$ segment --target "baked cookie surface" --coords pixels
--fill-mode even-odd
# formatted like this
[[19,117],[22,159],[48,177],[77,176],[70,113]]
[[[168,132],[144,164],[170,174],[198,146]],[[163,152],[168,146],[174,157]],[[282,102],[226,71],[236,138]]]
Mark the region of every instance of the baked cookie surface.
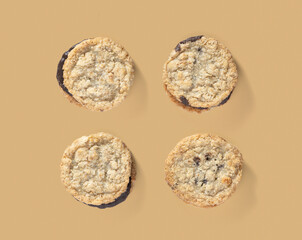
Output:
[[115,201],[125,200],[130,191],[131,185],[131,180],[133,180],[132,157],[130,152],[124,143],[119,139],[107,133],[98,133],[87,136],[84,136],[75,140],[64,152],[61,162],[61,179],[67,191],[72,194],[74,198],[86,204],[96,206],[102,208],[113,206],[118,202]]
[[82,106],[95,111],[104,111],[109,110],[122,102],[127,95],[133,81],[134,75],[134,66],[133,61],[127,52],[122,46],[110,39],[98,37],[99,38],[87,39],[82,41],[74,46],[64,53],[58,65],[57,78],[60,86],[70,100]]
[[229,99],[236,84],[238,76],[236,65],[229,50],[224,45],[212,38],[204,36],[195,36],[180,42],[171,53],[167,61],[164,65],[163,75],[164,87],[171,99],[179,105],[185,108],[185,109],[200,112],[223,104]]
[[220,137],[207,134],[197,134],[185,138],[178,143],[168,156],[165,167],[166,181],[176,195],[184,201],[198,207],[214,207],[224,202],[235,190],[242,176],[242,167],[243,161],[242,156],[238,149]]

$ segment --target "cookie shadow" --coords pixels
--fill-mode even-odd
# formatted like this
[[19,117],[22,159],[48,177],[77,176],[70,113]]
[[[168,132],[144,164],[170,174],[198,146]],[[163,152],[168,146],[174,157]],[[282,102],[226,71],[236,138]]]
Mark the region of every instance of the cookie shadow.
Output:
[[255,206],[257,202],[255,190],[256,190],[257,180],[256,176],[254,172],[249,165],[245,163],[243,167],[242,179],[241,180],[235,193],[236,197],[229,199],[229,201],[234,201],[232,202],[232,206],[229,210],[232,212],[227,216],[237,216],[235,217],[240,218],[244,217],[250,213],[251,211]]
[[[226,106],[229,106],[227,110],[229,114],[225,114],[224,118],[230,122],[234,127],[238,127],[238,125],[242,124],[247,120],[249,116],[253,111],[255,103],[255,98],[251,87],[248,79],[247,75],[241,65],[236,62],[238,74],[239,78],[238,79],[237,85],[233,92],[231,97],[229,103],[226,103]],[[222,106],[218,108],[224,108],[224,106]]]
[[128,114],[134,114],[136,115],[144,113],[146,111],[148,104],[148,99],[147,84],[145,79],[140,69],[137,64],[134,64],[135,74],[134,81],[128,96],[127,103],[129,107],[127,108]]
[[144,184],[145,186],[143,172],[141,167],[133,153],[132,154],[132,160],[133,162],[132,167],[134,170],[131,175],[132,180],[133,178],[132,184],[132,188],[130,192],[129,197],[127,204],[128,204],[127,208],[128,208],[130,213],[126,215],[129,216],[129,214],[133,215],[137,214],[141,209],[142,205],[144,201]]

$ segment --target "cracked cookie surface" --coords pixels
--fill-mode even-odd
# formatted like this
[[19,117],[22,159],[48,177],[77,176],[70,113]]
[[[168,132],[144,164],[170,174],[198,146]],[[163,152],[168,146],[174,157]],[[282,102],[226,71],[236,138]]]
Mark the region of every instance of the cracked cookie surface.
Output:
[[65,91],[77,102],[88,109],[98,111],[106,111],[116,106],[124,100],[132,84],[134,76],[134,68],[133,61],[126,50],[122,46],[110,39],[98,37],[99,38],[88,39],[84,40],[73,47],[70,51],[62,67],[63,77],[63,86],[69,91]]
[[175,148],[171,151],[166,160],[165,172],[167,182],[177,196],[186,202],[199,207],[213,207],[222,203],[235,191],[236,187],[240,180],[242,175],[242,167],[243,161],[242,156],[238,149],[220,137],[207,134],[198,134],[184,138],[178,143]]
[[84,136],[75,140],[64,152],[61,162],[61,179],[67,191],[73,195],[78,200],[84,203],[94,205],[99,205],[112,203],[127,191],[127,187],[131,178],[132,172],[132,158],[129,150],[121,140],[107,133],[98,133],[87,136]]
[[235,63],[230,52],[223,44],[212,38],[204,36],[195,36],[187,39],[179,43],[171,53],[166,63],[165,63],[163,72],[164,86],[172,100],[185,108],[189,110],[194,110],[198,112],[222,105],[228,100],[236,84],[238,76]]

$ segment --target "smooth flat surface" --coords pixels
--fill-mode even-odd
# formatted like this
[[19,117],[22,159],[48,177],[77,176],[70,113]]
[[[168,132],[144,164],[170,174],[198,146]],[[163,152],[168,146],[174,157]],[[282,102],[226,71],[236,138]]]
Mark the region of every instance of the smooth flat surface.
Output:
[[[302,120],[301,99],[302,78],[301,65],[302,36],[301,31],[301,1],[233,1],[74,1],[29,1],[2,2],[0,18],[1,32],[1,200],[1,239],[225,239],[301,239],[302,210],[301,199],[301,124]],[[239,148],[243,155],[245,162],[242,181],[234,195],[221,206],[211,209],[201,209],[185,204],[174,195],[164,180],[164,159],[181,138],[200,132],[220,135]],[[60,181],[59,163],[64,150],[75,138],[102,130],[115,135],[124,141],[135,156],[138,174],[133,190],[126,201],[111,209],[100,210],[77,202],[66,192]],[[57,64],[64,51],[83,39],[97,36],[108,36],[125,46],[136,63],[136,78],[129,95],[121,105],[108,112],[92,112],[69,103],[60,90],[55,79]],[[237,87],[228,103],[223,106],[201,114],[187,112],[168,99],[162,85],[162,68],[171,51],[179,41],[198,34],[210,35],[222,42],[230,49],[239,67],[239,79]]]

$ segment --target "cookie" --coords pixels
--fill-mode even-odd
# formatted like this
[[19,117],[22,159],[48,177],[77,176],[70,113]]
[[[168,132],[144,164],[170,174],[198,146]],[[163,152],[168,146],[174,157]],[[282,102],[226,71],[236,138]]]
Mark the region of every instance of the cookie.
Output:
[[66,189],[75,199],[88,205],[103,208],[115,206],[125,200],[130,192],[132,183],[135,178],[135,167],[134,167],[131,153],[123,142],[118,138],[103,132],[77,138],[64,152],[61,162],[61,179]]
[[236,65],[229,50],[223,44],[212,38],[204,36],[195,36],[180,42],[171,53],[167,61],[164,65],[163,75],[164,87],[171,100],[187,110],[201,112],[225,104],[229,99],[235,87],[238,77]]
[[166,160],[165,167],[166,181],[176,195],[185,202],[198,207],[213,207],[225,202],[235,190],[242,176],[242,167],[243,161],[242,156],[238,149],[220,137],[207,134],[197,134],[185,138],[178,143],[175,148],[171,151]]
[[127,95],[134,79],[134,66],[133,61],[126,50],[119,44],[108,38],[97,37],[92,39],[87,39],[80,42],[73,46],[63,54],[57,69],[57,78],[59,85],[67,97],[70,101],[93,111],[106,111],[111,109],[121,103]]

